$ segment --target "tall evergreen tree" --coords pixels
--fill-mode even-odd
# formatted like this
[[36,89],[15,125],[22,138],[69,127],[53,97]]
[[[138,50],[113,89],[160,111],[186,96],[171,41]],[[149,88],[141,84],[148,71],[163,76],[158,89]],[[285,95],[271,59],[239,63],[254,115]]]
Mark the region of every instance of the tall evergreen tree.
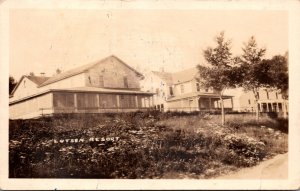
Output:
[[265,54],[266,50],[265,48],[259,48],[255,39],[253,35],[248,41],[247,43],[244,43],[244,47],[242,48],[243,52],[242,56],[240,58],[240,75],[242,76],[240,80],[239,85],[241,87],[243,87],[244,91],[252,91],[254,95],[255,100],[255,104],[256,118],[258,121],[259,115],[258,101],[259,99],[259,89],[263,87],[268,87],[270,83],[270,78],[269,80],[268,74],[269,66],[263,62],[262,61]]

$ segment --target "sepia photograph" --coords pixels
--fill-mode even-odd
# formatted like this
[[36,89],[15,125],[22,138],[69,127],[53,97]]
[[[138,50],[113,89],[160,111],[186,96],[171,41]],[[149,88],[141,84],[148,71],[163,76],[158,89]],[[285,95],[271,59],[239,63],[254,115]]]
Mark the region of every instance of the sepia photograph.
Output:
[[[7,154],[7,179],[16,181],[27,180],[66,180],[80,181],[91,180],[167,180],[217,181],[222,180],[290,181],[293,169],[290,157],[291,148],[299,150],[292,142],[290,120],[293,116],[293,96],[290,86],[293,57],[294,51],[291,47],[291,25],[290,4],[279,1],[273,4],[258,4],[259,9],[243,8],[227,9],[233,2],[224,2],[211,9],[212,1],[182,3],[173,1],[92,1],[88,3],[73,0],[70,7],[37,2],[37,9],[24,3],[19,7],[6,9],[7,37],[8,48],[3,67],[7,67],[4,83],[8,93],[0,95],[7,98],[7,147],[1,148]],[[294,127],[299,120],[292,123]]]

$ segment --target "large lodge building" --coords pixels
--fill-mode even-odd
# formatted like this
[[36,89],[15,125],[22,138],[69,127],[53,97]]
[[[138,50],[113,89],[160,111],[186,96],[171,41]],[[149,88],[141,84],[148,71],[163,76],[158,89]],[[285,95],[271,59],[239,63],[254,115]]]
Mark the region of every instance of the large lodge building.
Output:
[[141,110],[149,108],[152,104],[152,94],[140,91],[139,81],[145,77],[115,56],[111,56],[97,62],[88,64],[56,75],[52,77],[36,76],[23,76],[14,89],[9,101],[9,107],[10,119],[31,118],[57,113],[92,113],[115,112],[121,112]]

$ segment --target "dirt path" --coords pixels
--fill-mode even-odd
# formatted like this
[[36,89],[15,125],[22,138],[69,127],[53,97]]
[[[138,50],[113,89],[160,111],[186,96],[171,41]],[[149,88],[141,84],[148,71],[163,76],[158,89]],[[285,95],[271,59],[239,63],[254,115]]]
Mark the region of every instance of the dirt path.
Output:
[[284,153],[286,154],[281,154],[276,156],[270,160],[264,161],[258,165],[253,167],[243,169],[238,171],[231,174],[216,177],[216,179],[284,179],[288,178],[288,153]]

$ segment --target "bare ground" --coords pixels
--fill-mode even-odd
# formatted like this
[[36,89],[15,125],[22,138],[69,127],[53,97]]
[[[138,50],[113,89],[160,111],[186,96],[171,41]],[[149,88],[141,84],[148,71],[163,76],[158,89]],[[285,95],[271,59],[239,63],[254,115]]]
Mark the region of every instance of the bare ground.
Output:
[[223,175],[215,178],[218,179],[287,179],[288,177],[288,153],[284,153],[286,154],[280,154],[271,159],[262,162],[258,165],[253,167],[242,169],[236,172],[227,175]]

